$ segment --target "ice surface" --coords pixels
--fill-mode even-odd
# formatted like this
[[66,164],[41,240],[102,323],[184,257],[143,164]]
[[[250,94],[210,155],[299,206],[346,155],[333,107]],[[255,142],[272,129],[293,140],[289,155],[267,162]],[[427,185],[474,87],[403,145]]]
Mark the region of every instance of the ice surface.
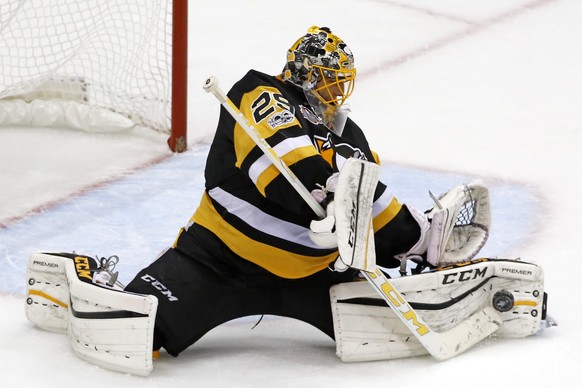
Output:
[[[4,356],[0,366],[0,381],[3,387],[37,386],[202,387],[385,387],[389,386],[474,387],[547,387],[582,386],[582,379],[576,371],[582,360],[577,322],[582,318],[575,304],[582,211],[577,201],[581,187],[582,143],[582,3],[578,0],[507,0],[499,3],[476,0],[296,1],[290,4],[264,0],[236,1],[191,1],[189,115],[192,146],[185,155],[169,155],[162,140],[140,134],[86,134],[63,129],[30,129],[0,128],[0,324]],[[180,227],[188,221],[201,196],[206,150],[217,120],[218,104],[199,87],[210,73],[217,76],[225,90],[251,67],[274,75],[281,70],[287,48],[311,24],[328,25],[347,41],[356,55],[359,78],[351,101],[352,113],[383,160],[382,179],[402,199],[422,209],[431,203],[426,191],[438,193],[456,184],[479,178],[490,186],[493,205],[493,231],[484,255],[520,257],[544,265],[550,312],[561,324],[539,336],[515,340],[489,339],[457,358],[442,363],[426,357],[384,362],[344,364],[334,354],[334,343],[314,328],[293,320],[267,317],[252,330],[258,318],[243,319],[218,327],[176,359],[163,354],[148,379],[106,371],[75,358],[64,336],[35,330],[23,316],[24,262],[30,253],[40,250],[71,250],[91,254],[121,256],[121,281],[128,281],[136,270],[155,258],[159,251],[172,242]]]

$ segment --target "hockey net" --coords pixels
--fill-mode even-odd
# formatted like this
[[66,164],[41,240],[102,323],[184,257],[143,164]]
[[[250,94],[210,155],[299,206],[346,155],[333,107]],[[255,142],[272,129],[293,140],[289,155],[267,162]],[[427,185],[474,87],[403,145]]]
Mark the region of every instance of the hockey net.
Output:
[[186,112],[187,0],[45,0],[41,1],[21,0],[5,0],[0,3],[0,126],[17,125],[40,126],[68,126],[90,131],[114,131],[139,125],[169,134],[168,144],[172,150],[180,152],[186,148]]

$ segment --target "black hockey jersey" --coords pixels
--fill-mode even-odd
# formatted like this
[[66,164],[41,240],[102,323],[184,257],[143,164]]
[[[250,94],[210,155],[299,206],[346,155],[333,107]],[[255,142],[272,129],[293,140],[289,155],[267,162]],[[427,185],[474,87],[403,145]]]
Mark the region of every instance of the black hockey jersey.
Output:
[[[217,130],[209,152],[205,171],[206,191],[191,221],[209,230],[236,254],[283,278],[298,278],[310,275],[325,268],[338,257],[337,250],[322,249],[309,239],[309,224],[316,216],[277,169],[225,109],[221,108]],[[309,106],[301,89],[276,77],[251,70],[229,91],[228,96],[309,191],[325,185],[327,178],[340,169],[345,159],[353,157],[378,162],[359,127],[349,118],[341,138],[329,131]],[[378,264],[390,265],[393,256],[407,251],[420,237],[420,229],[408,212],[380,181],[375,194],[373,212]],[[196,233],[186,228],[182,233]]]

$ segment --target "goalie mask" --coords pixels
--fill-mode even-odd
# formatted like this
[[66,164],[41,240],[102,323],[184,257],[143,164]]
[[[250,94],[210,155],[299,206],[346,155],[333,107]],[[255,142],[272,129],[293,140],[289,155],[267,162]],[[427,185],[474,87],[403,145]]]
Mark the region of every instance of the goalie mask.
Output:
[[345,101],[352,93],[354,86],[356,72],[353,55],[348,46],[327,27],[312,26],[308,29],[307,34],[296,41],[287,53],[287,62],[283,71],[283,78],[287,81],[302,88],[310,105],[326,126],[336,134],[341,135],[349,110]]

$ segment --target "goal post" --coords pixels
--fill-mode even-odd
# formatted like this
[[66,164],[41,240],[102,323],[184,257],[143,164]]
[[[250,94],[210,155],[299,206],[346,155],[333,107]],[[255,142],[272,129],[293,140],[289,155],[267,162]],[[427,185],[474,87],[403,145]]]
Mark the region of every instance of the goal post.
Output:
[[171,114],[172,118],[171,123],[171,135],[168,139],[168,143],[172,151],[177,152],[182,152],[186,150],[187,146],[187,92],[188,32],[188,0],[173,0],[173,22],[172,45],[173,49],[172,54],[172,101],[173,101]]
[[168,134],[168,144],[173,151],[182,153],[187,147],[187,110],[188,0],[5,0],[0,3],[0,126],[67,126],[95,132],[126,130],[137,125]]

